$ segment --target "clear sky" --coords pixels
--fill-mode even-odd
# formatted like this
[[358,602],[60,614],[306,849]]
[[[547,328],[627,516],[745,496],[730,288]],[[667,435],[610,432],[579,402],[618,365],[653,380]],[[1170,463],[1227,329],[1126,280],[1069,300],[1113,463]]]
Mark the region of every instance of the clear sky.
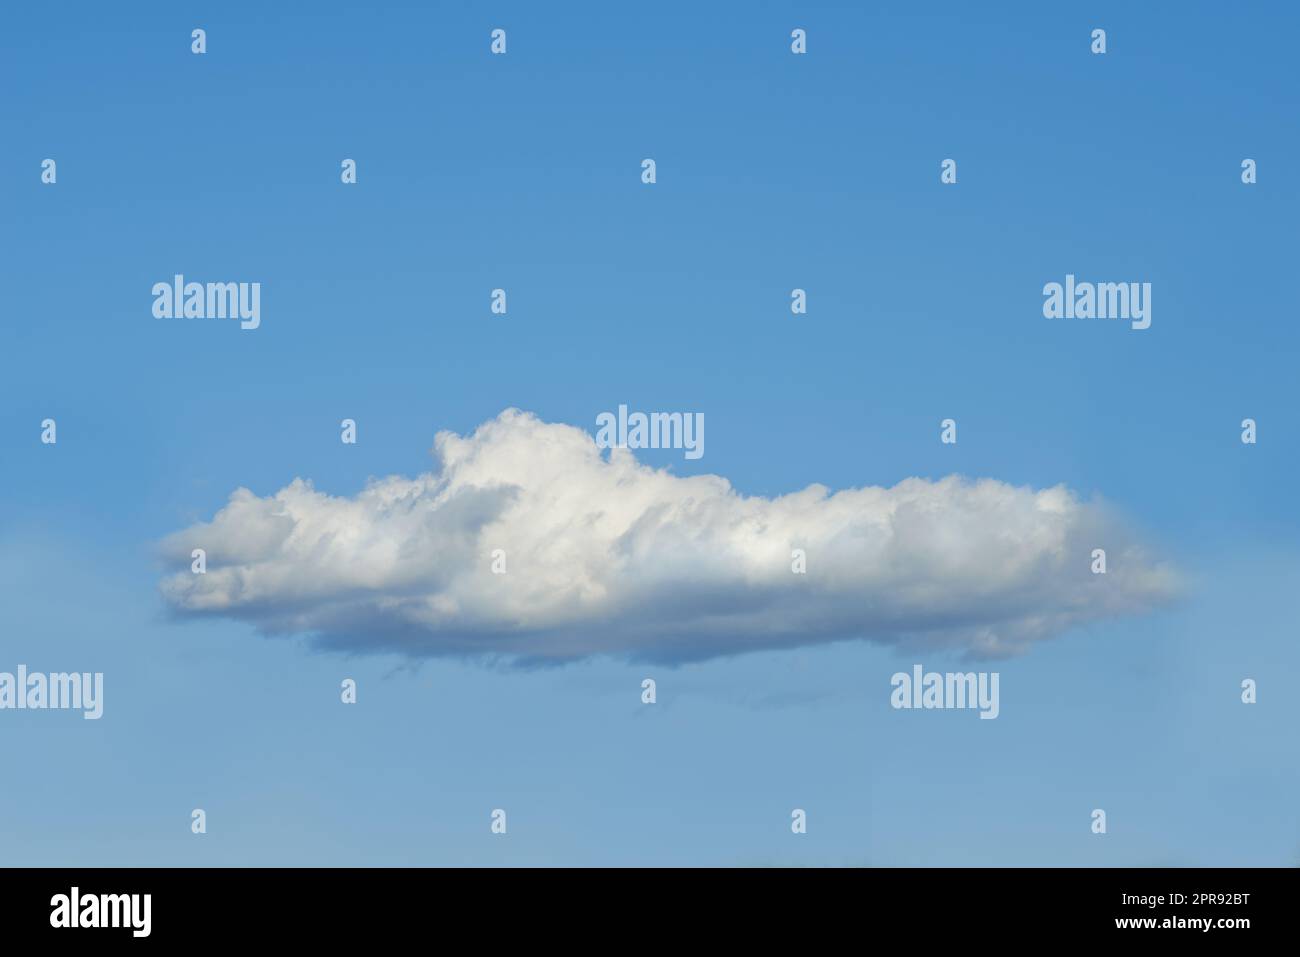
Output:
[[[6,306],[0,348],[0,670],[104,672],[104,714],[0,710],[0,864],[1293,865],[1300,861],[1300,668],[1294,603],[1300,566],[1295,296],[1296,13],[1285,4],[722,4],[154,3],[8,7],[0,35],[0,220]],[[541,666],[500,656],[499,621],[426,629],[414,653],[393,652],[369,603],[334,605],[271,586],[255,606],[199,616],[165,591],[187,564],[164,544],[213,519],[237,488],[267,500],[299,477],[338,499],[356,499],[370,479],[436,472],[435,434],[469,435],[511,407],[595,434],[595,416],[618,407],[704,413],[707,454],[635,453],[673,476],[722,475],[740,495],[773,499],[818,483],[837,491],[958,475],[1095,502],[1180,581],[1176,596],[1093,618],[1063,590],[1043,595],[1010,571],[1022,543],[991,514],[977,532],[995,544],[986,571],[1029,616],[1071,613],[1016,654],[972,659],[962,637],[928,645],[855,619],[855,595],[886,604],[917,581],[843,564],[824,629],[774,603],[772,648],[743,653],[744,633],[712,634],[700,653],[655,650],[657,627],[688,643],[709,607],[771,600],[769,585],[706,575],[679,582],[661,551],[641,565],[645,607],[517,635],[542,657],[585,627],[610,650]],[[915,665],[1000,672],[1000,716],[890,708],[890,676]],[[179,272],[194,280],[261,282],[261,326],[153,317],[151,287]],[[1065,278],[1152,283],[1152,325],[1043,318],[1043,285]],[[952,600],[952,636],[986,612],[979,582]],[[301,556],[278,556],[269,572],[312,575]],[[435,530],[396,538],[452,552]],[[904,601],[897,615],[905,632],[926,610]],[[508,290],[507,315],[489,312],[491,289]],[[508,811],[508,834],[489,832],[492,809]],[[807,315],[791,314],[791,289],[807,290]],[[952,417],[960,440],[941,444],[939,421]],[[356,445],[340,442],[341,419],[358,422]],[[207,811],[207,834],[191,834],[191,809]],[[791,809],[807,810],[807,834],[791,833]],[[507,54],[488,51],[495,27],[507,30]],[[340,703],[343,678],[357,680],[357,704]],[[358,183],[340,182],[342,159],[357,160]],[[807,54],[790,52],[792,29],[807,30]],[[695,488],[660,478],[666,501]],[[1106,29],[1107,53],[1090,53],[1092,29]],[[657,704],[641,703],[643,678],[657,680]],[[43,419],[57,420],[57,444],[41,444]],[[1258,681],[1258,703],[1241,703],[1244,678]],[[192,29],[207,30],[207,53],[191,53]],[[1258,183],[1242,184],[1242,159],[1257,161]],[[642,159],[657,161],[657,183],[641,183]],[[939,182],[946,158],[958,162],[957,184]],[[57,183],[41,183],[43,159],[57,160]],[[1242,419],[1257,421],[1257,443],[1241,442]],[[385,580],[374,600],[409,597]]]

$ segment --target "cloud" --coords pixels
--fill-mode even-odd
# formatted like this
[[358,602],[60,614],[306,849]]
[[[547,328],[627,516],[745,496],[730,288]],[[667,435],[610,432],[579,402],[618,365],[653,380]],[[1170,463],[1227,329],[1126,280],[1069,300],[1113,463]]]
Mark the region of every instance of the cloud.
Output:
[[[483,655],[535,663],[606,654],[670,662],[851,639],[960,650],[978,658],[1017,654],[1076,625],[1149,611],[1174,596],[1176,573],[1153,558],[1106,504],[1081,500],[1063,485],[1040,490],[954,476],[832,492],[819,485],[772,499],[740,494],[719,475],[681,476],[639,463],[628,449],[600,450],[588,432],[510,408],[466,437],[443,431],[434,440],[439,472],[373,480],[355,497],[327,495],[300,478],[267,498],[240,487],[213,519],[167,537],[162,553],[184,570],[162,580],[163,599],[179,615],[228,617],[250,622],[267,635],[309,634],[326,647],[424,656]],[[207,552],[207,574],[193,574],[188,568],[193,547]],[[1091,574],[1092,549],[1107,549],[1107,575]],[[791,573],[791,551],[806,551],[807,574]],[[506,574],[492,573],[493,550],[505,551]]]

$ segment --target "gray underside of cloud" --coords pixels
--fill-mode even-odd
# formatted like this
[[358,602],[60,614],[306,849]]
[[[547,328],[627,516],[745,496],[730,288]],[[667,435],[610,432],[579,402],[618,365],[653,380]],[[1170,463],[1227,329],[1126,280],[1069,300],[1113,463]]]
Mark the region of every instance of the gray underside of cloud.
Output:
[[[239,488],[212,520],[168,536],[161,550],[180,569],[162,581],[163,598],[178,615],[227,617],[249,622],[267,634],[307,634],[329,648],[426,656],[489,656],[525,663],[556,662],[602,654],[671,662],[852,639],[954,649],[978,658],[1015,654],[1080,624],[1146,612],[1168,601],[1178,589],[1174,571],[1153,559],[1105,503],[1081,501],[1064,486],[1035,490],[988,479],[907,479],[889,488],[869,487],[832,492],[819,485],[773,499],[742,496],[718,475],[683,477],[639,463],[628,449],[599,450],[588,432],[511,409],[466,436],[440,432],[434,445],[441,469],[421,476],[376,479],[354,497],[327,496],[299,478],[268,498]],[[191,551],[206,550],[207,574],[190,571]],[[1107,574],[1092,573],[1092,551],[1106,549]],[[791,571],[795,548],[806,554],[806,574]],[[504,575],[493,571],[496,550],[504,553]]]

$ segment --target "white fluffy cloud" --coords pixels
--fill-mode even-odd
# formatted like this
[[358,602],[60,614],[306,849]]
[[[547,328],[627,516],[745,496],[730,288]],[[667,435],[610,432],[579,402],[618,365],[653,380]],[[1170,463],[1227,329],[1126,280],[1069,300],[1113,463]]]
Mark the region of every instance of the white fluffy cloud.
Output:
[[[163,580],[163,597],[178,613],[242,618],[269,634],[306,633],[333,647],[424,655],[487,654],[522,660],[560,660],[604,653],[673,661],[852,638],[959,649],[980,657],[1017,653],[1076,624],[1149,610],[1174,595],[1175,573],[1153,560],[1104,504],[1082,501],[1062,486],[1037,491],[988,479],[905,480],[890,488],[868,487],[834,492],[817,485],[773,499],[744,496],[718,475],[682,477],[640,464],[629,450],[600,451],[588,432],[511,409],[466,436],[439,432],[435,444],[440,472],[374,480],[355,497],[331,497],[299,478],[268,498],[239,488],[213,519],[168,537],[163,553],[185,569]],[[1106,548],[1108,574],[1091,574],[1091,551]],[[189,571],[191,549],[207,550],[207,574]],[[791,573],[791,551],[806,551],[807,574]],[[491,571],[495,548],[506,553],[506,574]]]

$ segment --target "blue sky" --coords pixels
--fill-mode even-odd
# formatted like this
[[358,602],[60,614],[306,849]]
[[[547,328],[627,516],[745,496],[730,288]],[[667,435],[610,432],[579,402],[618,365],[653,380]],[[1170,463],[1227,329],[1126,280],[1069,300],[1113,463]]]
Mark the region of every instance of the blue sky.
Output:
[[[0,790],[3,861],[15,864],[451,864],[1294,865],[1300,857],[1294,586],[1300,572],[1293,276],[1294,14],[1272,6],[1051,5],[657,4],[641,9],[594,4],[320,4],[292,13],[254,4],[149,4],[6,10],[0,64],[8,148],[0,151],[5,293],[0,400],[0,669],[104,671],[105,715],[0,711],[0,746],[12,784]],[[330,495],[355,496],[370,477],[426,473],[436,432],[469,433],[510,406],[594,432],[595,415],[618,405],[706,414],[707,455],[638,454],[678,475],[722,474],[744,495],[779,496],[819,482],[835,490],[956,474],[1104,498],[1186,581],[1181,598],[1153,612],[1091,622],[989,666],[1002,673],[1000,717],[891,710],[888,678],[897,670],[970,668],[960,655],[853,640],[670,665],[606,656],[528,670],[470,660],[319,651],[307,637],[264,637],[245,619],[175,617],[160,596],[160,540],[214,515],[239,486],[267,497],[302,476]],[[179,271],[196,280],[262,282],[261,328],[153,319],[149,287]],[[1043,319],[1041,287],[1066,276],[1153,283],[1153,326]],[[508,316],[488,313],[493,287],[509,290]],[[491,28],[508,30],[508,55],[488,54]],[[358,705],[339,704],[341,678],[358,680]],[[509,835],[490,834],[488,813],[508,809]],[[959,443],[939,443],[939,420],[958,420]],[[808,315],[790,315],[793,287],[808,290]],[[790,54],[792,28],[808,30],[808,55]],[[343,417],[360,424],[355,447],[338,441]],[[339,183],[342,158],[358,160],[358,184]],[[1259,681],[1259,704],[1239,702],[1244,677]],[[644,676],[657,678],[659,703],[640,704]],[[958,161],[958,184],[940,185],[939,163]],[[57,446],[38,441],[45,417],[58,420]],[[40,184],[43,158],[58,160],[58,184]],[[790,834],[794,807],[808,810],[808,834]],[[208,811],[208,834],[189,833],[194,807]],[[1107,29],[1108,53],[1088,52],[1093,28]],[[1242,418],[1258,421],[1258,444],[1240,443]],[[207,29],[208,53],[190,54],[193,28]],[[1259,183],[1240,183],[1244,157],[1258,161]],[[642,158],[657,160],[658,183],[640,183]],[[1088,830],[1096,807],[1107,809],[1108,834]]]

